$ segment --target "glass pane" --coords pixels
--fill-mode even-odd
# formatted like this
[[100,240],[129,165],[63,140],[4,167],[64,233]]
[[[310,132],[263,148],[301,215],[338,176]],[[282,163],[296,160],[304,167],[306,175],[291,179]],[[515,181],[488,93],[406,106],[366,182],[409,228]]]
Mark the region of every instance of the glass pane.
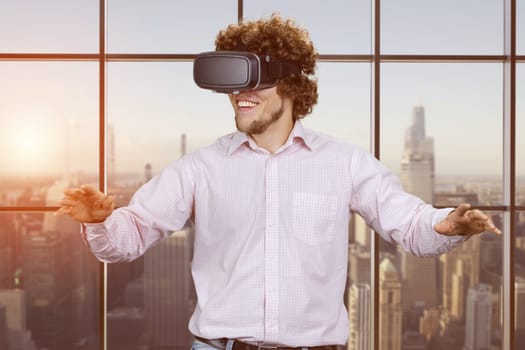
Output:
[[160,0],[146,1],[113,0],[108,2],[107,9],[108,52],[115,53],[195,53],[213,50],[215,37],[219,30],[225,28],[228,24],[237,22],[237,2],[231,1],[216,1],[212,0],[196,1],[174,0]]
[[525,0],[517,0],[516,3],[517,13],[516,17],[517,17],[517,46],[516,51],[518,55],[525,55]]
[[516,349],[521,349],[525,347],[525,315],[523,311],[525,307],[525,211],[517,212],[516,220],[515,265],[516,278],[515,283],[515,319],[516,341]]
[[317,65],[318,91],[319,95],[318,102],[310,116],[306,116],[303,120],[304,126],[332,136],[344,142],[354,143],[368,151],[370,147],[370,64],[364,63],[332,63],[322,62]]
[[[192,63],[163,63],[115,62],[108,65],[109,173],[110,192],[116,195],[119,206],[127,204],[132,195],[142,183],[183,154],[206,146],[220,136],[236,129],[227,95],[214,93],[199,89],[192,81]],[[192,339],[186,328],[196,300],[189,267],[194,229],[189,225],[149,251],[141,258],[129,264],[108,264],[108,348],[131,347],[135,343],[154,347],[189,347]],[[319,105],[314,108],[314,115],[304,118],[305,126],[329,133],[340,139],[361,144],[364,148],[369,146],[369,64],[320,63],[319,67],[320,93]],[[370,231],[361,218],[356,217],[350,225],[352,250],[348,287],[345,302],[353,307],[349,309],[356,321],[352,340],[362,342],[369,337],[369,318],[363,318],[370,309]],[[157,327],[159,323],[171,325],[163,328]],[[346,81],[353,81],[347,87]],[[349,111],[348,104],[354,106]],[[176,267],[171,261],[177,261]]]
[[27,206],[56,205],[56,198],[45,197],[45,188],[51,185],[57,180],[65,180],[70,183],[81,181],[94,182],[98,169],[98,64],[90,62],[0,62],[0,75],[2,79],[0,86],[0,158],[0,193],[4,193],[6,205]]
[[382,82],[381,158],[386,165],[400,176],[407,191],[415,193],[428,202],[441,202],[455,204],[458,195],[475,200],[480,205],[502,205],[502,70],[500,64],[417,64],[389,63],[382,66]]
[[192,63],[133,63],[119,62],[108,65],[108,157],[109,183],[110,187],[119,187],[144,182],[146,164],[150,164],[152,173],[156,173],[186,152],[190,152],[214,142],[216,138],[235,130],[234,116],[227,95],[215,93],[198,88],[192,80]]
[[350,327],[350,332],[348,342],[348,349],[363,350],[371,348],[370,341],[372,336],[371,331],[371,318],[372,320],[371,307],[372,297],[370,288],[371,284],[371,230],[363,218],[356,214],[353,214],[349,226],[349,246],[348,269],[348,278],[347,289],[345,293],[345,304],[349,313]]
[[516,197],[517,205],[525,206],[525,64],[521,63],[516,65]]
[[[451,251],[438,257],[428,258],[418,258],[382,240],[380,272],[380,349],[388,349],[427,348],[458,350],[474,348],[471,344],[481,344],[480,348],[501,348],[501,326],[502,238],[487,232],[470,239]],[[502,226],[501,212],[489,212],[498,227],[507,234]]]
[[0,1],[0,52],[33,53],[92,53],[98,51],[99,39],[99,1],[87,1],[51,0],[46,1],[21,0],[17,1]]
[[[193,83],[191,63],[110,63],[108,69],[108,115],[110,128],[109,169],[109,191],[116,195],[118,206],[126,205],[139,186],[180,156],[212,143],[219,137],[235,130],[233,113],[227,96],[200,89]],[[157,347],[189,349],[193,338],[187,329],[189,320],[195,304],[195,299],[190,271],[190,258],[193,245],[193,228],[188,226],[152,248],[141,258],[129,264],[108,264],[108,345],[110,349],[135,346],[139,344]]]
[[[57,218],[50,212],[45,213],[0,213],[0,344],[3,349],[74,349],[78,348],[94,350],[98,349],[99,295],[99,265],[83,242],[79,233],[79,224],[66,217]],[[1,335],[8,335],[3,340]],[[52,187],[46,190],[52,192]]]
[[[525,304],[525,211],[516,213],[516,232],[515,269],[516,273],[515,292],[515,309],[516,345],[516,349],[520,349],[525,347],[525,319],[523,311]],[[517,86],[516,97],[516,112],[517,116],[516,139],[516,203],[520,206],[525,206],[525,137],[525,106],[524,102],[525,92],[525,64],[517,64],[517,75],[516,82]]]
[[465,1],[445,0],[431,3],[414,0],[402,0],[398,1],[381,1],[381,47],[382,53],[391,54],[503,54],[503,1]]
[[280,13],[283,17],[295,19],[298,25],[303,26],[309,31],[312,40],[318,52],[322,54],[370,54],[371,20],[371,6],[370,1],[362,0],[334,0],[319,2],[307,2],[298,0],[288,1],[270,0],[264,1],[244,0],[244,14],[245,20],[256,20],[269,17],[274,12]]

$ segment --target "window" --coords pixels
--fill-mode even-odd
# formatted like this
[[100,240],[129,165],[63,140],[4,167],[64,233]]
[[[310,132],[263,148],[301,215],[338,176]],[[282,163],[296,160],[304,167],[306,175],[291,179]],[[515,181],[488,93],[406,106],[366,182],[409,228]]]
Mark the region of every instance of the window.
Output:
[[[78,2],[55,0],[41,3],[24,0],[0,3],[0,287],[0,347],[15,341],[25,349],[136,349],[149,346],[170,349],[188,347],[193,339],[186,327],[196,302],[190,272],[193,232],[191,223],[132,263],[103,265],[95,260],[80,237],[78,223],[52,215],[65,188],[89,182],[115,195],[119,206],[126,205],[137,188],[182,154],[201,148],[235,128],[227,97],[195,88],[192,78],[192,60],[198,52],[213,50],[216,32],[241,18],[256,19],[278,12],[308,29],[320,55],[318,64],[319,102],[303,125],[369,150],[400,177],[406,189],[443,208],[467,201],[491,214],[505,237],[483,233],[449,254],[427,259],[415,259],[377,237],[358,215],[349,222],[349,257],[347,290],[344,297],[351,321],[348,349],[397,348],[426,343],[458,350],[481,332],[467,322],[474,307],[483,307],[490,330],[490,346],[506,350],[521,349],[525,343],[525,327],[522,322],[525,243],[525,47],[524,0],[483,2],[446,0],[432,5],[413,1],[333,0],[321,3],[298,1],[239,1],[221,2],[89,0]],[[511,28],[503,10],[516,1],[516,57],[505,57],[505,28]],[[511,292],[503,273],[512,263],[514,304],[506,304]],[[516,61],[515,86],[506,86],[509,76],[504,66]],[[375,306],[387,277],[385,298],[391,309]],[[504,243],[508,236],[513,241],[511,252]],[[514,311],[510,325],[505,322],[510,309]],[[505,106],[514,101],[515,113]],[[375,11],[380,11],[380,23],[376,23]]]

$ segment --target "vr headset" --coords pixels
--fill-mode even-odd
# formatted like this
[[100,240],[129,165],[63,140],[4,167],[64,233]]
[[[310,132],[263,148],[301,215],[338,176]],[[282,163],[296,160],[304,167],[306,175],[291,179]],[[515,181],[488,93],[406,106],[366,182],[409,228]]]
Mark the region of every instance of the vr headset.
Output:
[[279,80],[294,74],[301,74],[301,66],[297,63],[282,60],[271,57],[267,55],[257,55],[253,53],[244,51],[212,51],[199,54],[194,61],[193,70],[193,77],[196,84],[201,88],[213,90],[220,93],[238,93],[251,90],[268,88],[276,85]]

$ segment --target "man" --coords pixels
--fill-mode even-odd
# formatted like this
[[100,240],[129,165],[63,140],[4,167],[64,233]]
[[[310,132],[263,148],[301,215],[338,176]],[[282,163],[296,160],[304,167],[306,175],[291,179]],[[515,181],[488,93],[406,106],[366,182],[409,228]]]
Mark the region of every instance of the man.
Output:
[[[351,212],[359,213],[372,228],[387,240],[418,256],[430,256],[445,253],[472,235],[487,231],[500,232],[487,215],[464,204],[455,209],[436,209],[404,191],[396,177],[367,152],[303,128],[300,119],[310,113],[317,100],[317,83],[313,78],[317,55],[306,31],[276,15],[268,19],[230,26],[219,34],[216,40],[217,56],[211,54],[212,62],[221,62],[223,52],[232,52],[235,60],[257,55],[254,68],[273,73],[277,79],[272,85],[259,77],[255,89],[241,85],[230,89],[215,87],[217,91],[229,93],[238,131],[220,138],[214,144],[175,161],[136,192],[129,205],[115,210],[113,198],[90,186],[66,190],[57,215],[67,214],[82,223],[82,232],[89,247],[100,260],[107,262],[130,261],[144,254],[147,249],[183,226],[189,218],[195,222],[195,243],[192,270],[198,301],[188,327],[199,341],[195,348],[210,346],[227,349],[257,349],[257,345],[291,347],[309,347],[343,345],[347,341],[349,326],[343,299],[347,269],[347,228]],[[212,70],[205,70],[203,78],[196,72],[196,82],[200,84]]]

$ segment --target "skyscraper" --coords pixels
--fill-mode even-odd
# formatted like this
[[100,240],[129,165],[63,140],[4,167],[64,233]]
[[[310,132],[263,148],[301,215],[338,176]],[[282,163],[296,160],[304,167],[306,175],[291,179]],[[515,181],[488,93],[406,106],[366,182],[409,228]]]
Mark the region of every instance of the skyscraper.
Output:
[[[36,350],[37,348],[32,339],[31,335],[26,326],[26,293],[20,289],[8,289],[4,290],[0,290],[0,305],[5,307],[7,331],[9,343],[9,350]],[[0,347],[3,350],[4,348]]]
[[108,187],[116,187],[117,185],[116,180],[117,182],[116,175],[116,159],[115,135],[114,128],[112,124],[108,124],[107,139],[107,151],[108,157],[107,161]]
[[[400,178],[406,191],[415,195],[428,203],[432,203],[434,191],[434,160],[433,139],[426,136],[425,123],[425,111],[423,106],[416,106],[413,110],[413,123],[406,129],[404,147],[401,164],[401,173]],[[423,302],[428,307],[437,306],[437,258],[418,258],[398,248],[400,267],[403,289],[403,310],[410,310],[415,304]]]
[[525,348],[525,313],[520,310],[525,310],[525,278],[521,277],[516,277],[515,286],[515,317],[516,339],[516,349],[521,349]]
[[401,164],[401,180],[404,186],[407,191],[416,195],[428,203],[433,202],[435,176],[434,171],[434,152],[433,139],[426,136],[425,123],[425,111],[423,106],[416,106],[413,110],[413,123],[405,130],[405,136],[404,149]]
[[5,306],[0,304],[0,348],[2,349],[9,350],[8,336],[7,321],[6,312],[6,308]]
[[170,237],[160,242],[145,255],[144,276],[145,321],[146,331],[153,348],[188,349],[191,345],[192,338],[187,329],[189,320],[195,304],[195,296],[191,274],[191,261],[193,242],[193,234],[194,230],[192,226],[188,225],[183,229],[173,233]]
[[491,345],[491,331],[492,309],[492,288],[490,285],[479,283],[469,288],[467,297],[466,320],[466,329],[464,350],[481,350],[490,349]]
[[0,215],[0,289],[4,289],[13,287],[14,281],[14,273],[15,269],[14,265],[15,245],[15,240],[16,234],[12,214],[6,214],[8,213]]
[[[39,347],[53,349],[69,348],[76,341],[82,338],[95,333],[95,329],[97,317],[97,278],[98,264],[92,255],[88,253],[79,235],[79,224],[66,216],[58,217],[54,216],[52,212],[46,212],[43,217],[41,226],[29,227],[24,234],[24,255],[32,258],[24,259],[23,266],[25,282],[24,286],[27,294],[28,326],[36,343]],[[66,179],[57,182],[47,190],[46,199],[46,205],[51,205],[61,198],[64,189],[73,185]]]
[[350,334],[348,342],[348,350],[368,350],[370,346],[370,288],[368,284],[362,283],[354,283],[350,288],[348,296],[348,302],[350,329]]
[[349,247],[349,262],[348,271],[349,277],[352,283],[363,283],[370,284],[371,276],[371,267],[370,263],[371,259],[370,251],[364,247],[358,244],[350,244]]
[[402,317],[401,294],[401,285],[397,270],[389,259],[385,258],[381,263],[379,267],[379,284],[379,298],[380,318],[379,329],[381,336],[379,350],[401,350],[402,330]]
[[[451,317],[461,320],[464,318],[465,304],[468,288],[480,282],[480,237],[478,236],[468,240],[453,250],[439,257],[441,274],[441,303],[450,314]],[[474,205],[479,205],[478,195],[471,193],[440,193],[436,198],[435,205],[458,205],[464,202]]]

